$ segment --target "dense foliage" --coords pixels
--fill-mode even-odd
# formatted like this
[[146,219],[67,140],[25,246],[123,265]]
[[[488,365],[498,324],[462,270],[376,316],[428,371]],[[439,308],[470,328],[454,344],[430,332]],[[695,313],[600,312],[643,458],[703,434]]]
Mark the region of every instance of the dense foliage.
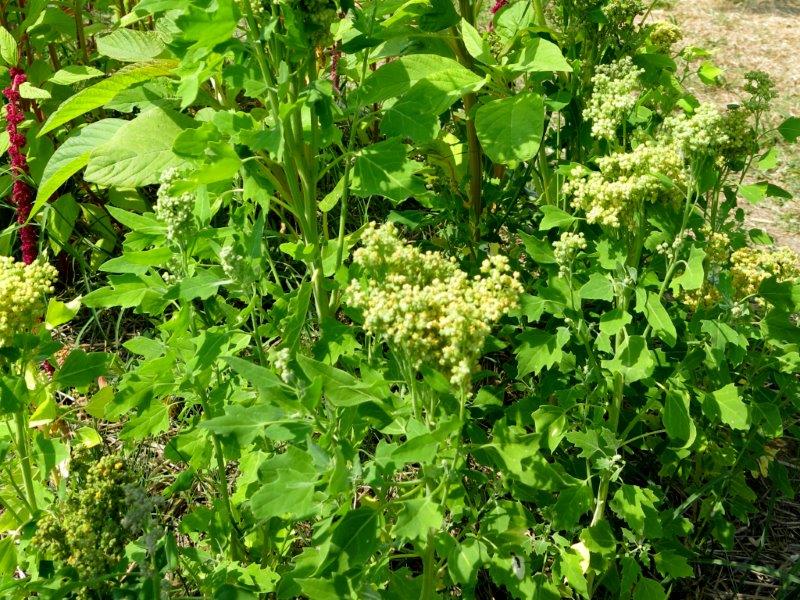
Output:
[[[794,494],[779,454],[800,431],[800,256],[746,225],[738,203],[788,195],[765,179],[779,158],[775,143],[800,137],[800,119],[770,114],[775,88],[766,73],[747,73],[736,104],[721,108],[698,100],[688,88],[723,81],[708,52],[683,45],[675,24],[648,22],[649,9],[638,0],[573,1],[389,0],[156,0],[74,3],[17,0],[4,4],[0,41],[5,107],[5,229],[0,238],[0,593],[5,598],[406,598],[467,597],[654,599],[683,596],[710,547],[729,547],[763,487]],[[797,591],[798,578],[788,573],[782,593]]]

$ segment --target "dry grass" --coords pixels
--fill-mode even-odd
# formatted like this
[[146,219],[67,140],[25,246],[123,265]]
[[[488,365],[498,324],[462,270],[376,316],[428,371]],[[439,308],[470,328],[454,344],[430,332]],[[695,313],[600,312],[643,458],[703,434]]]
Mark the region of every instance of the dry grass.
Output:
[[[800,50],[800,0],[668,0],[667,4],[653,13],[653,18],[674,20],[683,28],[685,45],[703,47],[714,52],[714,62],[726,71],[726,84],[716,88],[699,85],[692,91],[705,100],[710,100],[722,105],[738,100],[737,92],[745,72],[752,70],[762,70],[769,73],[777,83],[780,96],[775,102],[775,124],[790,114],[800,115],[800,72],[797,55]],[[788,190],[795,196],[794,200],[782,202],[766,201],[757,206],[744,205],[748,224],[766,231],[772,235],[778,244],[791,246],[800,252],[800,143],[792,145],[781,144],[782,164],[766,175],[772,182]]]

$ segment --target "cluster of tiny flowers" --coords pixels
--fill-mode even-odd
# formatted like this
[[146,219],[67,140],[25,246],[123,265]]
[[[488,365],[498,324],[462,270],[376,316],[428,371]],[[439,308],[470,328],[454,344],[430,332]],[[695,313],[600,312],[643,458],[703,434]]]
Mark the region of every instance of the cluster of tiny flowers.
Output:
[[634,66],[631,57],[627,56],[607,65],[598,66],[595,74],[592,78],[592,94],[583,113],[583,117],[592,122],[592,135],[596,138],[613,139],[619,126],[629,115],[635,106],[638,98],[639,77],[644,71]]
[[682,39],[683,35],[679,27],[674,23],[666,21],[661,21],[654,24],[650,32],[650,41],[657,51],[665,54],[669,54],[673,45]]
[[772,100],[777,97],[776,84],[769,74],[762,71],[751,71],[744,74],[745,82],[743,90],[751,96],[744,101],[744,106],[749,110],[755,112],[760,112],[768,109]]
[[578,252],[586,248],[586,240],[583,233],[563,232],[559,240],[553,243],[553,249],[556,262],[559,266],[559,273],[562,277],[566,275],[574,258]]
[[185,192],[175,195],[171,189],[172,185],[181,178],[181,172],[176,168],[168,168],[161,175],[155,210],[155,216],[167,226],[167,241],[173,244],[179,241],[189,229],[192,222],[192,212],[194,205],[194,198],[191,193]]
[[55,268],[48,263],[38,260],[26,265],[6,256],[0,256],[0,347],[8,345],[15,333],[23,332],[31,327],[42,313],[44,295],[53,292],[53,284],[57,275]]
[[276,351],[271,355],[271,362],[274,369],[284,383],[290,384],[294,382],[295,378],[294,374],[290,366],[291,356],[291,352],[289,348],[283,348]]
[[664,256],[669,261],[674,260],[676,254],[686,239],[686,235],[684,234],[676,237],[672,242],[664,241],[656,246],[656,252]]
[[644,9],[644,3],[640,0],[610,0],[602,7],[602,11],[607,20],[610,27],[617,28],[623,28],[631,25],[635,17],[642,13]]
[[302,20],[305,33],[309,38],[313,45],[319,45],[328,46],[331,40],[330,27],[337,17],[336,3],[331,0],[292,0],[288,3],[291,7]]
[[518,273],[511,273],[507,258],[503,256],[492,256],[483,261],[479,274],[472,277],[457,267],[455,261],[435,252],[422,252],[401,239],[393,223],[378,228],[372,223],[362,236],[363,246],[354,253],[354,263],[361,267],[365,276],[363,281],[353,280],[347,290],[348,301],[354,307],[363,310],[365,330],[386,340],[416,370],[427,364],[447,374],[452,385],[463,390],[468,388],[471,373],[492,325],[517,304],[522,289]]
[[725,135],[725,142],[719,146],[719,153],[727,167],[735,171],[740,171],[744,168],[747,157],[759,150],[756,132],[751,122],[751,113],[743,107],[733,106],[724,113],[721,125]]
[[723,117],[716,107],[708,103],[701,103],[691,115],[680,113],[668,116],[664,122],[664,132],[667,138],[673,141],[681,150],[686,158],[698,155],[707,155],[715,153],[729,141],[724,126]]
[[108,575],[119,562],[129,539],[129,528],[135,524],[125,518],[130,510],[127,501],[126,489],[134,483],[132,475],[121,458],[110,454],[91,464],[76,465],[70,478],[70,485],[65,499],[56,503],[52,512],[45,513],[37,524],[37,529],[33,542],[49,558],[70,566],[76,570],[81,580],[87,581]]
[[730,238],[725,232],[714,232],[709,225],[704,225],[701,231],[705,240],[705,252],[709,262],[714,265],[720,265],[726,263],[730,254]]
[[26,82],[26,76],[23,71],[16,67],[10,67],[9,72],[11,79],[11,85],[3,90],[3,94],[8,100],[6,107],[6,129],[9,140],[8,153],[10,157],[11,174],[13,179],[12,190],[12,203],[16,206],[17,222],[21,225],[20,232],[21,250],[23,262],[27,264],[32,263],[37,255],[37,234],[32,225],[26,224],[32,208],[33,200],[33,193],[25,179],[29,171],[27,161],[23,149],[26,142],[25,136],[18,129],[18,125],[25,119],[20,104],[19,86]]
[[572,196],[572,206],[585,212],[587,221],[611,227],[617,227],[626,222],[629,216],[642,202],[662,200],[675,201],[680,197],[675,187],[667,184],[658,174],[676,183],[684,183],[685,176],[682,158],[674,144],[663,144],[650,141],[641,144],[628,153],[619,152],[598,159],[599,171],[593,171],[586,176],[581,168],[573,170],[573,178],[564,183],[564,192]]
[[787,247],[774,249],[745,247],[735,251],[731,256],[731,270],[733,287],[737,297],[742,298],[757,294],[759,287],[764,280],[774,276],[779,282],[800,280],[800,254]]

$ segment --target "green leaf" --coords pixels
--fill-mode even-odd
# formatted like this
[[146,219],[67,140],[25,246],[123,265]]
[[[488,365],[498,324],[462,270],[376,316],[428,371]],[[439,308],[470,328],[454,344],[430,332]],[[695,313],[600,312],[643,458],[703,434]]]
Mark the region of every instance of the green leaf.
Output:
[[477,60],[485,64],[495,64],[496,62],[492,54],[488,43],[481,35],[474,26],[462,18],[460,24],[462,37],[465,47],[470,55]]
[[416,54],[401,57],[384,65],[367,77],[356,95],[358,103],[363,105],[376,103],[401,96],[423,79],[438,90],[457,97],[469,92],[477,91],[485,83],[482,79],[452,59],[436,55]]
[[0,58],[9,66],[16,66],[18,62],[17,42],[5,27],[0,26]]
[[665,577],[682,578],[694,577],[694,572],[687,560],[684,556],[674,551],[669,550],[665,550],[655,554],[655,562],[657,570]]
[[429,530],[440,531],[444,516],[439,505],[427,496],[426,497],[400,502],[401,508],[391,532],[392,538],[402,541],[426,541]]
[[786,142],[795,142],[800,136],[800,118],[792,116],[783,121],[778,127],[779,132]]
[[660,518],[657,510],[658,498],[651,489],[629,484],[623,484],[615,493],[609,505],[614,512],[627,523],[630,528],[641,535],[647,535],[651,537],[658,537],[661,532]]
[[111,259],[100,265],[99,270],[112,273],[134,273],[145,274],[150,267],[166,265],[173,256],[173,250],[166,246],[162,246],[138,252],[126,252],[119,256]]
[[369,507],[364,506],[347,512],[337,524],[331,537],[331,556],[341,568],[362,568],[372,557],[381,542],[379,534],[380,513]]
[[724,71],[719,67],[710,62],[706,61],[699,66],[697,73],[702,82],[707,85],[714,86],[719,85],[723,79]]
[[161,401],[156,401],[151,403],[148,407],[137,416],[132,418],[126,422],[121,431],[119,437],[124,440],[142,440],[165,432],[169,427],[169,407],[168,403]]
[[313,496],[317,474],[310,455],[295,447],[290,445],[284,453],[275,455],[262,464],[261,470],[264,474],[264,485],[254,493],[250,499],[250,504],[253,515],[258,519],[264,520],[274,517],[300,519],[312,514],[314,509]]
[[297,360],[304,372],[312,381],[318,378],[322,379],[324,390],[328,399],[333,406],[348,407],[355,406],[367,402],[374,402],[381,403],[385,396],[377,386],[360,381],[344,371],[302,355],[297,355]]
[[562,349],[570,338],[569,329],[565,327],[559,327],[555,333],[533,329],[523,332],[517,339],[519,343],[515,351],[517,355],[518,367],[517,377],[522,377],[532,372],[537,375],[545,368],[550,368],[561,361],[563,355]]
[[633,600],[666,600],[667,596],[661,584],[653,579],[645,578],[641,578],[634,589]]
[[283,412],[276,407],[259,405],[247,407],[239,405],[232,405],[225,408],[225,414],[201,422],[199,426],[223,437],[235,437],[239,448],[245,448],[249,445],[259,436],[265,436],[274,441],[301,440],[311,433],[311,425],[300,419],[285,419]]
[[647,292],[646,300],[643,307],[643,311],[648,322],[653,329],[654,333],[671,347],[673,347],[677,341],[677,332],[675,327],[666,310],[655,292]]
[[66,388],[73,387],[83,387],[96,381],[98,377],[105,374],[109,358],[108,354],[100,352],[87,353],[81,349],[74,349],[67,357],[62,366],[58,371],[55,377],[55,381],[61,386]]
[[88,125],[79,130],[77,134],[70,137],[53,153],[44,169],[34,205],[30,214],[35,215],[38,211],[58,189],[65,182],[73,175],[88,164],[91,151],[110,140],[117,131],[128,122],[121,119],[105,119]]
[[571,72],[572,68],[567,62],[558,46],[550,41],[537,37],[532,39],[523,49],[518,60],[515,64],[509,66],[516,71],[531,72]]
[[731,383],[720,389],[715,391],[711,394],[710,398],[716,406],[720,418],[722,422],[728,425],[733,429],[747,430],[749,427],[750,420],[747,405],[743,402],[739,396],[738,389],[735,384]]
[[691,246],[690,253],[685,269],[683,273],[672,280],[671,287],[676,291],[681,288],[685,290],[694,290],[698,289],[703,285],[704,279],[704,275],[703,262],[705,258],[705,251],[698,246]]
[[52,113],[40,130],[37,135],[41,136],[72,119],[102,106],[113,99],[118,93],[139,83],[172,73],[178,65],[178,61],[171,59],[166,60],[157,60],[128,66],[106,79],[82,90],[61,104],[56,111]]
[[77,314],[81,306],[81,298],[77,297],[71,301],[64,303],[54,298],[49,299],[45,319],[45,325],[48,330],[52,330],[59,326],[68,322]]
[[144,62],[155,58],[164,51],[165,46],[158,38],[155,32],[134,30],[122,28],[114,31],[108,35],[95,38],[97,50],[100,54],[122,62]]
[[184,116],[157,106],[153,106],[119,128],[108,141],[92,150],[84,178],[88,181],[105,186],[128,187],[137,187],[157,183],[162,172],[169,167],[179,167],[186,164],[186,160],[175,155],[172,150],[173,141],[186,125],[190,125],[192,121]]
[[582,299],[587,300],[597,300],[612,301],[614,293],[613,285],[608,276],[602,273],[592,273],[586,283],[580,288],[579,293]]
[[570,225],[577,220],[577,219],[565,211],[553,205],[545,205],[541,207],[541,212],[543,213],[543,217],[539,225],[539,230],[542,231],[558,227],[559,229]]
[[26,81],[19,86],[19,91],[20,97],[26,99],[45,100],[51,98],[51,94],[47,91],[32,85],[31,83]]
[[687,445],[693,441],[696,434],[696,428],[690,413],[690,399],[687,393],[677,390],[669,389],[666,395],[662,417],[663,424],[670,438],[678,441],[683,442]]
[[604,557],[610,557],[614,555],[616,547],[616,541],[608,521],[603,520],[594,525],[584,529],[581,532],[579,538],[590,552],[598,554]]
[[573,529],[579,521],[581,516],[588,512],[592,507],[594,498],[590,486],[581,484],[564,489],[560,492],[557,500],[553,506],[552,513],[552,525],[557,530],[564,530],[569,531]]
[[544,104],[541,95],[524,92],[511,97],[492,101],[478,108],[475,114],[475,124],[478,137],[485,154],[496,163],[518,162],[532,159],[539,149],[544,123]]
[[98,77],[104,75],[103,71],[92,67],[80,65],[69,65],[57,71],[48,81],[57,85],[71,85],[78,82]]
[[12,578],[17,568],[17,558],[15,537],[6,534],[0,541],[0,577],[4,580]]
[[737,192],[751,204],[756,204],[768,197],[787,199],[792,199],[791,193],[778,186],[768,182],[764,181],[752,184],[740,185]]
[[354,163],[352,177],[352,190],[355,195],[366,198],[375,195],[383,196],[390,199],[396,204],[410,197],[425,196],[426,191],[423,181],[414,175],[422,166],[407,157],[409,148],[398,139],[391,139],[363,148],[359,153]]
[[[225,283],[227,279],[222,279],[210,271],[205,271],[181,280],[176,287],[178,297],[187,301],[195,299],[206,299],[217,293],[219,286]],[[168,294],[168,298],[175,294]]]
[[648,348],[645,339],[641,336],[628,336],[619,348],[616,355],[612,360],[602,360],[602,366],[612,372],[622,374],[628,384],[650,376],[655,366],[655,361],[651,352]]

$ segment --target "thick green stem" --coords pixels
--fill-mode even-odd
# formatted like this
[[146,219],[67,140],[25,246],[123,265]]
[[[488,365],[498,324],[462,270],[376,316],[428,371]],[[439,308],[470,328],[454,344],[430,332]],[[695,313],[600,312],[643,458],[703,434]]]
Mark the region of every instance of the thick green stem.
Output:
[[429,530],[426,543],[425,551],[422,557],[423,563],[423,582],[420,600],[433,600],[436,596],[436,578],[437,566],[435,560],[435,548],[433,538],[433,531]]
[[35,512],[38,508],[36,498],[33,482],[32,470],[28,440],[26,419],[22,409],[15,414],[15,420],[17,439],[17,448],[20,460],[20,464],[26,496],[26,500],[31,510]]

